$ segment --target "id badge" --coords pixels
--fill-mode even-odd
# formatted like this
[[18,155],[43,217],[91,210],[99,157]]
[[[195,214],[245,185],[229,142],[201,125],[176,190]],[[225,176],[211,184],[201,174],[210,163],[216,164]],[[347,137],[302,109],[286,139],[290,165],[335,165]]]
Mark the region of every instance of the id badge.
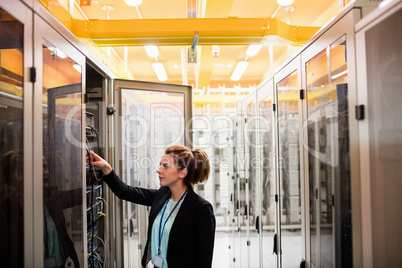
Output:
[[155,255],[154,260],[154,265],[157,267],[161,268],[163,264],[163,258],[161,256],[157,255]]

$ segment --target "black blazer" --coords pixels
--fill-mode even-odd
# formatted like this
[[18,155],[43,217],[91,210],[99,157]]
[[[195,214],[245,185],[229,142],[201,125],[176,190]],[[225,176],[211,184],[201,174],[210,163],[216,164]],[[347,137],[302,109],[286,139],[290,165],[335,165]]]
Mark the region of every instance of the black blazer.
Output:
[[[213,209],[210,203],[195,193],[190,186],[188,192],[180,208],[170,231],[167,255],[167,262],[170,268],[191,267],[209,268],[212,264],[213,251],[216,225]],[[144,268],[151,258],[151,249],[150,245],[152,225],[157,215],[170,196],[170,189],[167,187],[161,187],[157,190],[153,190],[137,187],[132,187],[127,185],[118,178],[114,171],[103,177],[104,180],[115,194],[118,198],[142,205],[151,206],[149,217],[147,241],[142,262]]]

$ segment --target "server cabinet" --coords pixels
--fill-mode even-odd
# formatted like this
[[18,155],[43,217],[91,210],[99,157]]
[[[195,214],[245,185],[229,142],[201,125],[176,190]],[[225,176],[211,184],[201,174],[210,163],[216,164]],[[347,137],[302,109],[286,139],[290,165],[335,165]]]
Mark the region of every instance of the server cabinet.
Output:
[[[3,267],[28,267],[35,262],[40,263],[34,251],[35,240],[34,227],[34,213],[32,204],[33,190],[33,181],[32,150],[33,138],[32,133],[33,129],[32,114],[33,110],[32,101],[33,84],[30,77],[30,69],[33,65],[32,42],[32,12],[20,2],[14,3],[1,0],[0,5],[0,190],[0,211],[1,215],[0,226],[2,233],[0,244],[0,253]],[[39,255],[41,260],[43,255]]]
[[349,25],[354,25],[359,17],[359,11],[352,9],[336,21],[316,40],[301,53],[303,87],[306,91],[302,129],[304,162],[304,172],[306,195],[307,224],[306,237],[307,260],[312,267],[353,267],[352,244],[352,210],[351,141],[350,134],[356,123],[350,119],[350,108],[356,102],[355,79],[354,29]]
[[230,267],[240,267],[241,254],[240,235],[241,228],[240,226],[241,222],[240,207],[240,178],[244,176],[244,146],[243,125],[244,117],[242,114],[242,103],[238,102],[236,105],[236,113],[234,119],[234,133],[233,168],[233,201],[234,211],[232,219],[232,227],[230,243],[231,251],[231,260]]
[[38,74],[34,89],[33,103],[34,107],[33,112],[34,124],[33,135],[34,141],[33,145],[34,187],[33,203],[36,243],[34,250],[37,256],[45,257],[35,261],[36,266],[54,266],[67,265],[74,267],[87,266],[86,219],[85,178],[85,150],[84,125],[85,117],[83,99],[85,78],[85,57],[71,44],[40,17],[34,14],[34,45],[35,59],[34,64]]
[[300,158],[300,130],[301,120],[303,113],[302,102],[300,99],[301,79],[300,56],[297,56],[279,71],[274,77],[275,88],[277,101],[276,127],[277,125],[276,141],[277,145],[276,152],[277,157],[276,164],[278,170],[277,185],[277,195],[279,216],[278,219],[278,232],[276,240],[277,246],[274,250],[279,257],[279,263],[280,267],[298,267],[305,257],[304,248],[304,203],[304,189],[301,180],[301,172],[302,162]]
[[259,267],[278,267],[277,256],[273,252],[275,235],[278,231],[277,221],[278,213],[275,200],[277,181],[276,182],[275,154],[276,142],[275,144],[276,130],[276,122],[275,118],[276,110],[276,102],[274,94],[274,87],[272,78],[263,83],[257,88],[258,118],[258,136],[259,147],[257,151],[258,162],[260,166],[257,171],[260,179],[258,184],[259,206],[258,216],[256,222],[256,228],[259,235]]
[[237,110],[235,118],[234,147],[234,171],[235,175],[234,180],[234,200],[235,206],[234,227],[235,229],[233,235],[233,249],[234,255],[232,260],[233,267],[247,267],[248,263],[247,245],[247,216],[246,206],[247,202],[246,195],[246,185],[247,169],[245,147],[245,117],[246,119],[244,104],[243,102],[237,102]]
[[259,223],[260,198],[258,193],[259,191],[259,171],[260,167],[259,158],[257,154],[260,148],[258,128],[258,124],[256,91],[252,91],[243,102],[243,108],[245,112],[244,138],[245,158],[245,196],[244,217],[246,225],[246,235],[245,239],[247,248],[247,262],[241,267],[257,267],[259,264],[259,253],[258,249],[259,243],[259,235],[256,229],[256,225]]
[[402,267],[402,259],[399,249],[402,245],[401,239],[402,235],[401,230],[402,222],[400,205],[402,201],[400,190],[402,186],[401,173],[402,153],[402,127],[401,120],[402,112],[401,108],[402,94],[401,88],[402,80],[402,60],[401,56],[402,42],[401,28],[402,24],[402,1],[388,1],[377,10],[368,16],[356,25],[356,35],[358,82],[358,104],[357,109],[365,114],[359,113],[359,132],[362,209],[362,254],[364,267],[376,267],[380,266],[393,267]]

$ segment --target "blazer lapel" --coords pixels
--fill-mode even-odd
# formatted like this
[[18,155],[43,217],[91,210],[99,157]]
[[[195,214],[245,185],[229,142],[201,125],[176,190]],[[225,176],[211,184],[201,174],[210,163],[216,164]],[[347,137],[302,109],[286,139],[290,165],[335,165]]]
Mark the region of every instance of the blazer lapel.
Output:
[[153,223],[160,210],[161,210],[163,206],[166,202],[170,195],[170,190],[168,190],[164,193],[163,193],[161,198],[158,198],[157,204],[156,202],[152,207],[150,216],[150,220],[149,224],[151,224],[151,227]]
[[170,242],[173,241],[175,236],[180,228],[180,226],[187,216],[192,208],[194,204],[194,200],[195,194],[192,188],[189,188],[189,190],[186,196],[174,221],[170,231],[169,238],[169,243],[168,247],[170,246]]

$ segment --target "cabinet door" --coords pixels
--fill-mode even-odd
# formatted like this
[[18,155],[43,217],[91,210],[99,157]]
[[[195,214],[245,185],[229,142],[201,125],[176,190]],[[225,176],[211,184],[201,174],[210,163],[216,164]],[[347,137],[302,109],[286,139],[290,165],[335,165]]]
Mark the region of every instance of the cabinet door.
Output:
[[245,197],[244,188],[245,190],[245,159],[244,142],[245,144],[244,135],[244,122],[245,118],[243,106],[241,102],[237,102],[237,107],[235,121],[234,144],[234,153],[233,157],[234,161],[234,170],[235,174],[234,183],[234,204],[235,208],[234,217],[234,227],[232,244],[234,253],[232,259],[233,262],[231,267],[244,267],[242,266],[246,259],[246,255],[241,252],[245,252],[244,239],[245,228],[244,217],[244,211]]
[[[168,147],[175,145],[181,145],[192,146],[192,134],[190,127],[192,112],[191,87],[187,86],[153,83],[137,81],[120,80],[116,79],[114,82],[117,104],[116,108],[118,117],[116,121],[116,129],[115,134],[117,147],[115,163],[117,164],[117,170],[121,177],[128,185],[149,188],[159,188],[159,183],[156,171],[159,166],[160,159]],[[146,239],[148,215],[148,208],[131,203],[123,202],[123,215],[122,230],[124,245],[124,267],[141,267],[141,260],[146,243]]]
[[0,7],[0,214],[0,229],[2,233],[0,241],[0,258],[4,267],[31,267],[35,256],[32,249],[34,244],[33,232],[32,189],[32,121],[32,89],[33,85],[30,80],[29,68],[33,66],[32,47],[32,12],[24,5],[18,1],[6,1],[0,0]]
[[357,51],[358,89],[359,105],[364,105],[365,118],[359,121],[360,169],[361,175],[362,209],[361,215],[363,223],[362,228],[362,248],[363,262],[361,266],[368,267],[386,266],[391,267],[402,267],[402,253],[398,250],[402,245],[402,228],[401,208],[402,198],[400,190],[402,186],[402,111],[401,107],[402,97],[402,59],[401,54],[402,42],[402,2],[394,1],[387,6],[377,10],[372,20],[364,19],[359,23],[356,46],[359,50]]
[[354,100],[353,59],[354,36],[353,29],[353,13],[351,12],[327,31],[315,42],[302,53],[303,83],[306,89],[305,116],[303,123],[303,147],[305,158],[305,177],[308,182],[306,193],[308,210],[307,247],[309,251],[307,259],[313,267],[352,267],[352,202],[351,169],[350,130],[349,109]]
[[257,106],[256,92],[252,92],[244,101],[245,116],[246,116],[244,132],[245,144],[245,166],[246,170],[245,191],[245,199],[246,201],[244,209],[245,213],[246,229],[245,238],[247,249],[247,262],[241,267],[259,267],[259,252],[258,248],[259,244],[259,232],[257,232],[256,225],[259,221],[260,202],[259,189],[260,180],[259,175],[259,168],[260,170],[259,160],[257,153],[261,146],[259,142]]
[[[335,267],[336,223],[335,214],[337,208],[341,214],[344,227],[350,226],[350,206],[346,207],[350,202],[350,166],[344,156],[349,154],[349,141],[347,89],[347,65],[345,61],[346,45],[344,37],[324,49],[306,63],[307,82],[307,132],[308,162],[310,209],[310,239],[312,264],[318,267],[324,266],[329,267]],[[351,239],[350,235],[342,236]]]
[[36,244],[33,251],[43,258],[37,267],[52,265],[60,266],[83,267],[87,265],[86,224],[86,207],[83,202],[83,190],[86,186],[85,175],[85,150],[87,146],[84,140],[84,131],[83,124],[85,116],[83,101],[84,88],[83,77],[85,77],[85,57],[62,36],[39,16],[34,15],[34,42],[35,64],[37,72],[37,80],[35,84],[33,101],[34,105],[34,128],[33,132],[34,144],[34,156],[33,160],[34,170],[34,207]]
[[277,98],[277,157],[278,179],[277,187],[278,197],[278,209],[279,213],[278,222],[279,229],[277,242],[278,244],[277,253],[280,257],[280,267],[298,267],[304,257],[303,236],[304,213],[303,210],[303,190],[301,180],[300,142],[299,135],[301,122],[301,118],[303,114],[301,102],[299,99],[299,93],[301,81],[300,76],[300,58],[298,56],[283,69],[275,75],[274,79]]
[[260,236],[259,246],[260,252],[260,267],[277,267],[277,259],[276,255],[272,254],[274,246],[274,238],[277,231],[277,207],[275,202],[276,188],[275,150],[275,137],[276,124],[274,107],[276,105],[274,96],[273,85],[273,78],[257,90],[258,113],[258,120],[259,124],[258,128],[260,148],[257,149],[260,167],[258,171],[260,179],[258,186],[260,198],[260,204],[259,217],[257,225]]

